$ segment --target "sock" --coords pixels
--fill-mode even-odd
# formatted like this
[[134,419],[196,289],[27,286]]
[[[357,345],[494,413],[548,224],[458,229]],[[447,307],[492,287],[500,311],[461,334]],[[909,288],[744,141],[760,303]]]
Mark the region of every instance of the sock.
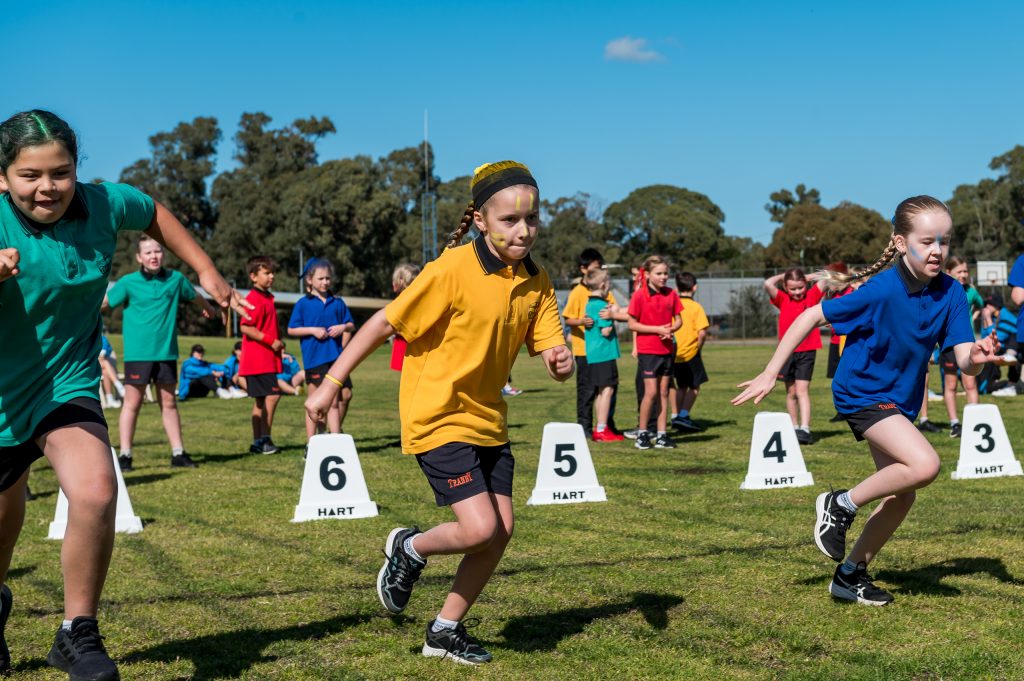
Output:
[[439,632],[445,629],[455,629],[459,622],[457,621],[447,620],[438,615],[435,619],[431,627],[432,632]]
[[919,423],[923,425],[924,424],[928,422],[930,420],[927,418],[921,418],[919,421]]
[[678,417],[681,418],[688,418],[690,413],[689,410],[679,410]]
[[810,432],[810,430],[809,425],[802,425],[798,428],[808,433]]
[[607,425],[602,423],[598,423],[600,424],[597,424],[596,431],[599,432],[603,432],[607,429]]
[[840,566],[840,571],[845,575],[849,575],[853,573],[857,568],[857,564],[852,562],[847,558]]
[[838,504],[847,510],[853,513],[856,513],[859,507],[854,503],[850,497],[848,490],[839,495],[836,500]]
[[106,398],[108,402],[113,402],[115,399],[113,393],[106,393]]
[[674,420],[679,417],[679,413],[672,413],[671,416],[670,420]]
[[120,396],[124,396],[125,391],[123,383],[118,380],[114,380],[114,386]]
[[657,431],[657,436],[659,437],[667,435],[667,431],[659,431],[661,430]]
[[403,549],[406,554],[418,561],[425,562],[425,559],[417,552],[413,546],[414,536],[405,538],[403,545]]
[[180,456],[184,454],[184,449],[182,448],[172,448],[172,456]]
[[958,419],[954,418],[952,420],[951,418],[950,424],[951,426],[956,425],[960,423]]
[[265,437],[260,436],[262,437],[255,437],[252,444],[258,446],[262,444],[265,438]]
[[67,631],[71,630],[72,620],[67,619],[64,619],[62,622],[61,629]]
[[132,456],[131,449],[126,449],[122,448],[121,451],[120,456],[126,457],[130,457]]

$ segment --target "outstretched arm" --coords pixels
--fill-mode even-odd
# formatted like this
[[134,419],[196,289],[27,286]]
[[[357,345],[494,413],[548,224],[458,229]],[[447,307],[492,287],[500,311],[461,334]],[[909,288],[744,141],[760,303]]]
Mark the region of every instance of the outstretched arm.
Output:
[[743,392],[730,401],[735,406],[753,398],[755,404],[759,404],[764,397],[774,388],[779,371],[808,333],[827,323],[820,304],[806,310],[794,321],[781,340],[773,356],[764,371],[752,380],[741,383],[738,387],[744,388]]

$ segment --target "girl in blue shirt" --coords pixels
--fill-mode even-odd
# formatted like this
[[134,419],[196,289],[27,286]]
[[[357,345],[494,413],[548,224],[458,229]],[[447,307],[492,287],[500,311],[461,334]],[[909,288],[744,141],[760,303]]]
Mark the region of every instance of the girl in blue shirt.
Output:
[[[843,357],[832,385],[836,409],[847,421],[857,440],[867,440],[877,471],[848,490],[821,493],[816,500],[815,542],[820,550],[838,563],[829,591],[837,598],[879,607],[893,601],[891,595],[873,584],[866,568],[906,517],[915,499],[915,490],[931,483],[939,472],[940,460],[933,447],[912,423],[922,402],[925,372],[932,347],[952,348],[961,373],[976,376],[984,363],[994,360],[997,343],[991,338],[974,341],[964,287],[941,270],[948,254],[952,222],[947,206],[931,196],[916,196],[901,202],[895,211],[891,241],[876,263],[856,274],[819,273],[833,288],[842,288],[858,278],[874,277],[854,293],[826,301],[803,312],[784,336],[766,369],[757,377],[740,385],[745,390],[731,401],[735,406],[752,398],[757,405],[774,387],[778,370],[808,332],[827,323],[847,339]],[[845,536],[859,507],[880,499],[852,550],[846,555]]]

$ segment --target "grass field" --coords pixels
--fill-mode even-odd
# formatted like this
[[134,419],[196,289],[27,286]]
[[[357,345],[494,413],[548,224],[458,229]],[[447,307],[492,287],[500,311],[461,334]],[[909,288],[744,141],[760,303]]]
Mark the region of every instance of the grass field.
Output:
[[[354,404],[345,428],[356,440],[371,496],[381,507],[378,518],[291,523],[303,464],[302,398],[283,398],[273,433],[282,454],[250,456],[249,400],[202,399],[181,404],[187,448],[202,465],[196,470],[172,469],[155,405],[144,408],[134,451],[136,470],[125,475],[133,505],[146,524],[142,534],[118,536],[100,614],[102,630],[125,679],[364,679],[418,678],[631,679],[927,679],[1024,678],[1024,548],[1020,528],[1022,478],[951,481],[959,441],[931,435],[944,468],[872,569],[879,584],[896,595],[895,605],[880,609],[833,603],[826,590],[834,566],[811,542],[814,498],[823,487],[847,487],[873,470],[864,444],[856,444],[846,425],[825,423],[832,411],[822,352],[812,385],[817,443],[802,450],[816,487],[741,492],[755,407],[729,407],[736,382],[755,376],[774,347],[710,346],[704,356],[711,378],[693,414],[708,430],[680,440],[679,450],[638,452],[629,441],[591,448],[607,503],[529,507],[544,422],[574,420],[574,386],[550,382],[539,360],[522,356],[513,373],[524,394],[509,400],[511,435],[517,460],[517,535],[472,613],[480,622],[473,632],[494,655],[494,662],[476,670],[419,656],[424,627],[439,610],[458,558],[432,558],[403,617],[387,617],[373,589],[385,536],[394,526],[430,526],[449,518],[449,510],[436,508],[419,468],[398,450],[397,375],[387,369],[386,347],[357,370]],[[45,539],[58,491],[51,468],[40,461],[31,476],[32,500],[9,577],[16,604],[6,631],[19,679],[66,679],[43,662],[63,610],[58,542]],[[998,402],[1012,442],[1024,439],[1024,398]],[[634,392],[628,379],[619,396],[619,424],[630,423]],[[227,356],[229,340],[203,339],[209,359]],[[783,411],[779,389],[760,408]],[[627,355],[619,372],[631,378],[634,366]],[[933,421],[945,422],[940,403],[932,403]],[[116,412],[107,412],[116,443]],[[182,338],[183,356],[196,339]]]

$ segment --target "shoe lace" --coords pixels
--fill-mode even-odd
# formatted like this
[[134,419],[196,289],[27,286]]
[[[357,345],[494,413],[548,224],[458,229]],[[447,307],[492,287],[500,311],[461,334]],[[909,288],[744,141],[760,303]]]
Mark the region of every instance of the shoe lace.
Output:
[[78,654],[83,654],[99,652],[105,652],[105,648],[102,641],[105,637],[100,634],[97,627],[93,624],[90,623],[86,624],[81,624],[70,633],[75,649]]
[[468,634],[467,627],[474,628],[478,626],[481,621],[477,618],[467,618],[466,620],[459,622],[453,630],[445,649],[448,654],[463,652],[467,650],[474,641]]
[[397,550],[388,558],[386,551],[382,551],[389,562],[391,566],[391,572],[394,576],[396,585],[403,590],[409,590],[414,582],[418,579],[423,569],[423,565],[417,565],[412,559],[405,555],[401,549]]

